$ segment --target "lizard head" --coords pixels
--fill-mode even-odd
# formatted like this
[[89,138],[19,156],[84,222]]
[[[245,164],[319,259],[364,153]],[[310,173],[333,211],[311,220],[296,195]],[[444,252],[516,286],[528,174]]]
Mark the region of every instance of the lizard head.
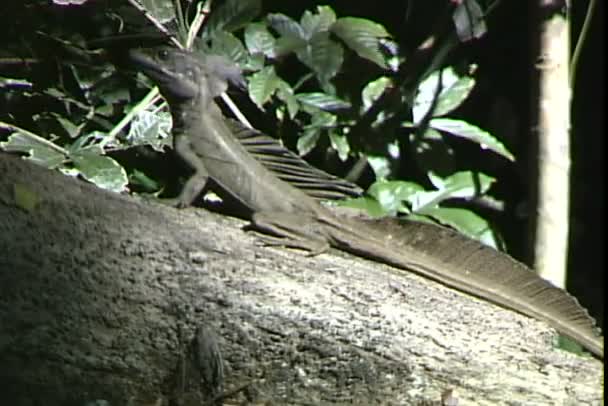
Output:
[[227,59],[220,56],[199,54],[168,47],[161,47],[153,49],[134,49],[129,52],[129,58],[149,77],[153,80],[169,103],[178,103],[192,100],[196,101],[201,100],[208,102],[225,91],[229,82],[242,86],[244,82],[239,68]]

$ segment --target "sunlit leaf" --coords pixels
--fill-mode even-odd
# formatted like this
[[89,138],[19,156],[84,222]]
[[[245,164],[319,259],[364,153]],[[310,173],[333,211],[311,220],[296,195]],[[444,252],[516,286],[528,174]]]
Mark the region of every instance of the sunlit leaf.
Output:
[[374,103],[384,92],[386,88],[392,84],[392,80],[387,77],[383,76],[368,83],[364,88],[362,92],[362,96],[363,108],[366,112]]
[[501,142],[489,133],[467,122],[459,120],[444,118],[433,118],[429,124],[431,127],[443,132],[469,140],[479,144],[482,149],[488,149],[512,161],[514,160],[514,157]]
[[350,152],[350,146],[347,137],[334,131],[329,131],[329,138],[333,149],[338,152],[338,155],[341,160],[344,161],[347,159]]
[[[466,76],[458,76],[453,69],[451,67],[444,69],[435,71],[426,79],[420,84],[417,94],[415,98],[412,112],[414,122],[419,123],[426,115],[430,108],[432,108],[437,96],[435,108],[431,115],[435,117],[441,116],[450,112],[457,108],[469,95],[475,84],[474,78]],[[442,85],[438,93],[437,90],[437,85]]]
[[295,96],[299,102],[327,111],[334,111],[349,108],[350,104],[342,100],[335,96],[329,94],[318,92],[314,92],[312,93],[300,93],[295,95]]
[[476,214],[469,210],[457,208],[433,207],[428,207],[423,210],[418,212],[418,214],[423,214],[431,217],[442,224],[453,228],[465,235],[481,242],[496,249],[499,245],[488,222]]

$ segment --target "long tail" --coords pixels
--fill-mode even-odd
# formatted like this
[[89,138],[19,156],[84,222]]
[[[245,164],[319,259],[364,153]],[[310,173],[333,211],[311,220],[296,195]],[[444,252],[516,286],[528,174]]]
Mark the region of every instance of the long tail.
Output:
[[371,230],[365,244],[354,243],[362,234],[360,226],[352,231],[358,238],[343,238],[344,222],[339,228],[340,232],[332,232],[331,237],[337,248],[403,269],[408,270],[456,289],[534,318],[547,322],[559,332],[574,339],[597,356],[603,358],[603,340],[594,320],[572,295],[540,277],[523,264],[504,254],[452,230],[430,224],[408,221],[397,221],[357,220]]

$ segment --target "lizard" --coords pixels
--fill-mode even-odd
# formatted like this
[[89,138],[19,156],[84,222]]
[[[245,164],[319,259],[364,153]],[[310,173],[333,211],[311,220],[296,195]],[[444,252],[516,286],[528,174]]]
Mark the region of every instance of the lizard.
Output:
[[566,291],[553,285],[513,258],[451,229],[436,225],[408,220],[372,222],[361,219],[342,218],[320,204],[312,197],[275,174],[247,151],[235,136],[234,125],[229,124],[214,99],[226,90],[229,82],[240,84],[242,80],[239,69],[226,69],[215,59],[168,47],[152,49],[131,49],[128,58],[156,84],[169,105],[173,120],[174,150],[194,171],[174,203],[178,207],[190,206],[211,178],[220,189],[240,201],[247,210],[251,229],[262,232],[265,244],[306,250],[311,255],[317,255],[332,247],[351,254],[376,261],[403,271],[414,273],[448,287],[547,323],[560,333],[573,339],[595,355],[603,359],[603,338],[587,310]]

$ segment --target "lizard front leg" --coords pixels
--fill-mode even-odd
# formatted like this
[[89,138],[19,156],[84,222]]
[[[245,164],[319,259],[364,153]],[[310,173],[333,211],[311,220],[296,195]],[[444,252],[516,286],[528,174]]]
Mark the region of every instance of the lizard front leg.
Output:
[[317,255],[328,250],[330,246],[324,232],[315,220],[309,215],[298,215],[291,213],[279,212],[257,212],[253,214],[251,228],[271,235],[260,238],[265,245],[272,246],[280,246],[305,250],[311,255]]
[[208,171],[201,158],[194,149],[188,136],[176,134],[174,137],[174,148],[178,156],[182,159],[194,170],[194,174],[187,180],[181,192],[177,198],[173,199],[169,199],[171,205],[182,208],[190,206],[203,189],[208,181],[209,175]]

